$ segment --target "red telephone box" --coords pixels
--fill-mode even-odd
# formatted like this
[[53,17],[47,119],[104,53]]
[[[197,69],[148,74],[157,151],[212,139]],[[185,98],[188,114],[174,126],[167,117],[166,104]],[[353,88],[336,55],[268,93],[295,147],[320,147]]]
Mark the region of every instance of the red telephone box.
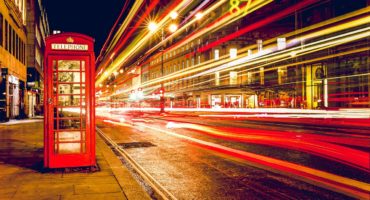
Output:
[[63,33],[46,37],[46,44],[44,66],[44,109],[45,113],[44,124],[44,166],[48,168],[81,167],[79,166],[94,166],[96,162],[95,155],[95,93],[94,89],[95,81],[95,58],[93,49],[94,43],[93,38],[81,34],[73,33]]

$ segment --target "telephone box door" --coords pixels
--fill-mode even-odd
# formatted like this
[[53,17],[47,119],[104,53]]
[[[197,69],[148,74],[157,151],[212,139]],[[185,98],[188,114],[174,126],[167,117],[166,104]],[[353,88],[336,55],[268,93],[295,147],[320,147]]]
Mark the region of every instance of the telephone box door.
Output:
[[49,156],[48,161],[49,167],[69,167],[90,165],[92,156],[91,145],[91,135],[90,124],[91,120],[88,106],[91,105],[89,96],[95,94],[90,94],[90,87],[94,87],[85,80],[95,75],[90,73],[89,66],[89,56],[49,56],[47,60],[48,64],[47,73],[52,77],[47,79],[46,89],[48,93],[48,99],[45,99],[48,108],[46,109],[48,118],[47,120],[48,132],[45,136],[48,141],[47,153]]

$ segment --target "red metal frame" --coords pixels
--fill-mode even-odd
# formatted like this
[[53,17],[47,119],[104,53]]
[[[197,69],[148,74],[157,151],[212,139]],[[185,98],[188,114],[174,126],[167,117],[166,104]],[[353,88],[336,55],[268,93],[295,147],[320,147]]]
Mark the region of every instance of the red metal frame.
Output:
[[[65,33],[51,36],[46,39],[45,63],[44,76],[44,106],[45,110],[44,127],[44,166],[48,168],[78,167],[81,166],[92,166],[96,164],[95,153],[95,78],[95,59],[93,49],[93,39],[87,36],[75,33]],[[79,61],[80,71],[72,70],[58,70],[58,62],[61,61]],[[87,50],[68,50],[60,49],[56,50],[51,48],[52,44],[62,44],[87,45]],[[59,73],[79,73],[80,77],[80,82],[59,82]],[[59,94],[59,84],[75,86],[73,85],[79,85],[79,94]],[[59,97],[69,97],[79,96],[78,105],[59,105]],[[79,123],[79,127],[66,127],[70,129],[62,129],[60,120],[75,121]],[[77,136],[73,134],[78,132],[77,139],[64,141],[60,141],[60,135],[63,131],[70,135]],[[77,116],[62,116],[59,112],[63,109],[69,109],[70,114],[77,111]],[[70,150],[79,146],[79,152],[68,153],[60,151],[62,145],[66,150],[68,145]],[[85,81],[81,80],[83,72],[85,75]],[[55,73],[57,79],[52,79]],[[83,107],[85,110],[85,114],[82,113]],[[84,61],[84,69],[81,68]],[[83,84],[85,87],[83,93]],[[85,100],[83,105],[83,96]]]

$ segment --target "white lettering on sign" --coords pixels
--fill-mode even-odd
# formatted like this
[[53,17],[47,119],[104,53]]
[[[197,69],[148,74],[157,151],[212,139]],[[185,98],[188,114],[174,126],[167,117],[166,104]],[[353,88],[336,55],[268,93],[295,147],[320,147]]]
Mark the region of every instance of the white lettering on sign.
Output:
[[88,45],[80,44],[52,44],[51,47],[54,50],[74,50],[87,51],[88,49]]

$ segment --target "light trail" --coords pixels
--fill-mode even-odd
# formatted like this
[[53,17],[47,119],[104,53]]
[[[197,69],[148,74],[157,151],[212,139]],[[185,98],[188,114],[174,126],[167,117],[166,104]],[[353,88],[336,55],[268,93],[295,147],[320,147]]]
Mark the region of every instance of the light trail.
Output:
[[205,141],[173,132],[140,123],[135,125],[137,128],[138,126],[152,130],[153,130],[157,133],[163,133],[190,142],[195,145],[200,146],[213,151],[221,153],[225,155],[236,157],[247,161],[250,165],[267,170],[271,170],[275,173],[277,169],[281,173],[289,175],[294,178],[312,183],[312,182],[319,186],[342,193],[343,194],[356,198],[367,198],[370,191],[370,184],[352,179],[315,169],[285,161],[244,151],[231,148],[221,145]]
[[[270,60],[283,59],[291,59],[291,51],[296,51],[298,55],[302,55],[318,51],[323,49],[328,48],[360,39],[369,37],[370,33],[370,28],[364,28],[359,30],[354,31],[318,41],[306,45],[304,49],[301,49],[301,47],[296,47],[292,49],[282,51],[264,55],[264,56],[252,58],[248,57],[248,56],[232,62],[238,66],[231,67],[229,66],[233,64],[225,64],[217,67],[218,61],[214,64],[210,65],[203,65],[201,68],[198,64],[192,68],[188,68],[166,76],[143,83],[140,87],[145,87],[154,84],[158,84],[161,82],[166,81],[194,73],[201,72],[197,74],[183,79],[188,79],[197,77],[211,73],[216,71],[225,70],[231,70],[237,68],[249,66],[267,62],[271,64],[273,62]],[[122,93],[126,93],[132,89],[130,88],[114,94],[111,96],[114,96]],[[213,68],[207,71],[202,71],[208,68]],[[276,62],[280,62],[283,60],[275,61]]]
[[[143,2],[143,0],[137,0],[139,1],[135,1],[130,10],[124,21],[117,32],[116,32],[112,41],[110,41],[110,43],[108,47],[105,51],[106,51],[106,54],[108,54],[112,51],[111,49],[116,46],[117,42],[122,35],[124,31],[125,31],[135,15],[137,13]],[[108,61],[107,61],[105,57],[105,61],[103,60],[100,64],[97,70],[95,71],[100,72],[101,72],[103,68],[104,68]],[[101,57],[103,52],[101,51],[100,55],[98,56],[97,61],[98,61],[100,57]],[[109,41],[105,41],[104,46],[106,46],[106,43]],[[98,76],[101,74],[99,73],[96,75]]]
[[358,169],[370,172],[369,168],[370,164],[370,157],[368,153],[343,146],[330,143],[337,143],[367,147],[369,147],[370,138],[366,138],[356,139],[348,137],[335,138],[331,137],[302,133],[275,131],[250,129],[246,128],[218,128],[197,124],[183,123],[170,125],[171,128],[182,128],[196,130],[208,135],[219,138],[241,142],[260,144],[270,146],[274,146],[301,151],[313,154],[354,167]]
[[[116,58],[109,67],[104,70],[106,71],[108,75],[103,74],[99,77],[97,77],[95,84],[97,86],[105,80],[108,76],[119,68],[123,62],[135,53],[141,49],[145,46],[144,44],[148,42],[151,37],[155,34],[155,32],[151,32],[147,30],[146,30],[136,36],[133,40]],[[175,5],[173,9],[170,9],[175,11],[180,9],[186,2],[185,0],[183,1],[175,1]],[[158,2],[159,4],[159,0],[154,0],[156,1],[151,2],[149,9],[147,10],[145,15],[144,16],[148,15],[150,12],[152,8],[153,10]],[[166,21],[170,19],[170,15],[166,15],[159,23],[159,27],[162,27]],[[145,19],[145,17],[139,19],[139,21],[136,26],[139,26]],[[126,36],[125,40],[120,43],[119,47],[115,48],[119,48],[129,39]],[[133,33],[134,29],[130,31]]]
[[[330,25],[328,24],[333,24],[340,21],[363,14],[369,11],[369,7],[362,9],[354,12],[325,21],[318,24],[317,24],[297,30],[293,32],[292,32],[278,37],[288,37],[295,34],[298,34],[315,29],[320,27]],[[342,28],[340,28],[332,27],[330,32],[328,28],[328,30],[324,30],[324,32],[328,34],[332,33],[331,31],[337,30],[338,31],[343,30],[343,28],[349,29],[348,28],[352,27],[362,20],[368,21],[368,18],[363,19],[355,20],[354,23],[350,22],[348,22],[346,28],[342,25],[338,26]],[[194,71],[190,71],[189,73],[180,73],[182,74],[177,73],[170,77],[173,78],[173,76],[178,77],[184,76],[188,74],[195,73]],[[307,38],[315,36],[317,36],[317,34],[313,33],[310,34],[305,36],[301,36],[301,38]],[[213,65],[202,67],[202,70],[218,65],[216,64],[221,64],[221,62],[218,62]],[[276,39],[271,39],[266,41],[266,43],[268,43],[273,41]],[[251,48],[250,47],[246,47],[241,50],[244,51]],[[119,92],[112,95],[117,95],[123,92]],[[194,68],[199,67],[199,65],[197,65],[193,67]],[[228,60],[226,60],[222,63],[224,63],[228,62]],[[187,68],[187,69],[184,70],[189,70],[193,68]],[[208,63],[206,62],[207,63],[203,63],[203,65]],[[350,25],[352,26],[348,26],[348,24]],[[153,83],[151,84],[155,84],[157,83]],[[182,69],[180,72],[183,71]],[[196,70],[199,71],[201,70]],[[175,75],[178,74],[177,76]],[[141,86],[144,87],[146,86]],[[128,89],[129,90],[132,88]],[[126,92],[128,91],[123,91]]]

